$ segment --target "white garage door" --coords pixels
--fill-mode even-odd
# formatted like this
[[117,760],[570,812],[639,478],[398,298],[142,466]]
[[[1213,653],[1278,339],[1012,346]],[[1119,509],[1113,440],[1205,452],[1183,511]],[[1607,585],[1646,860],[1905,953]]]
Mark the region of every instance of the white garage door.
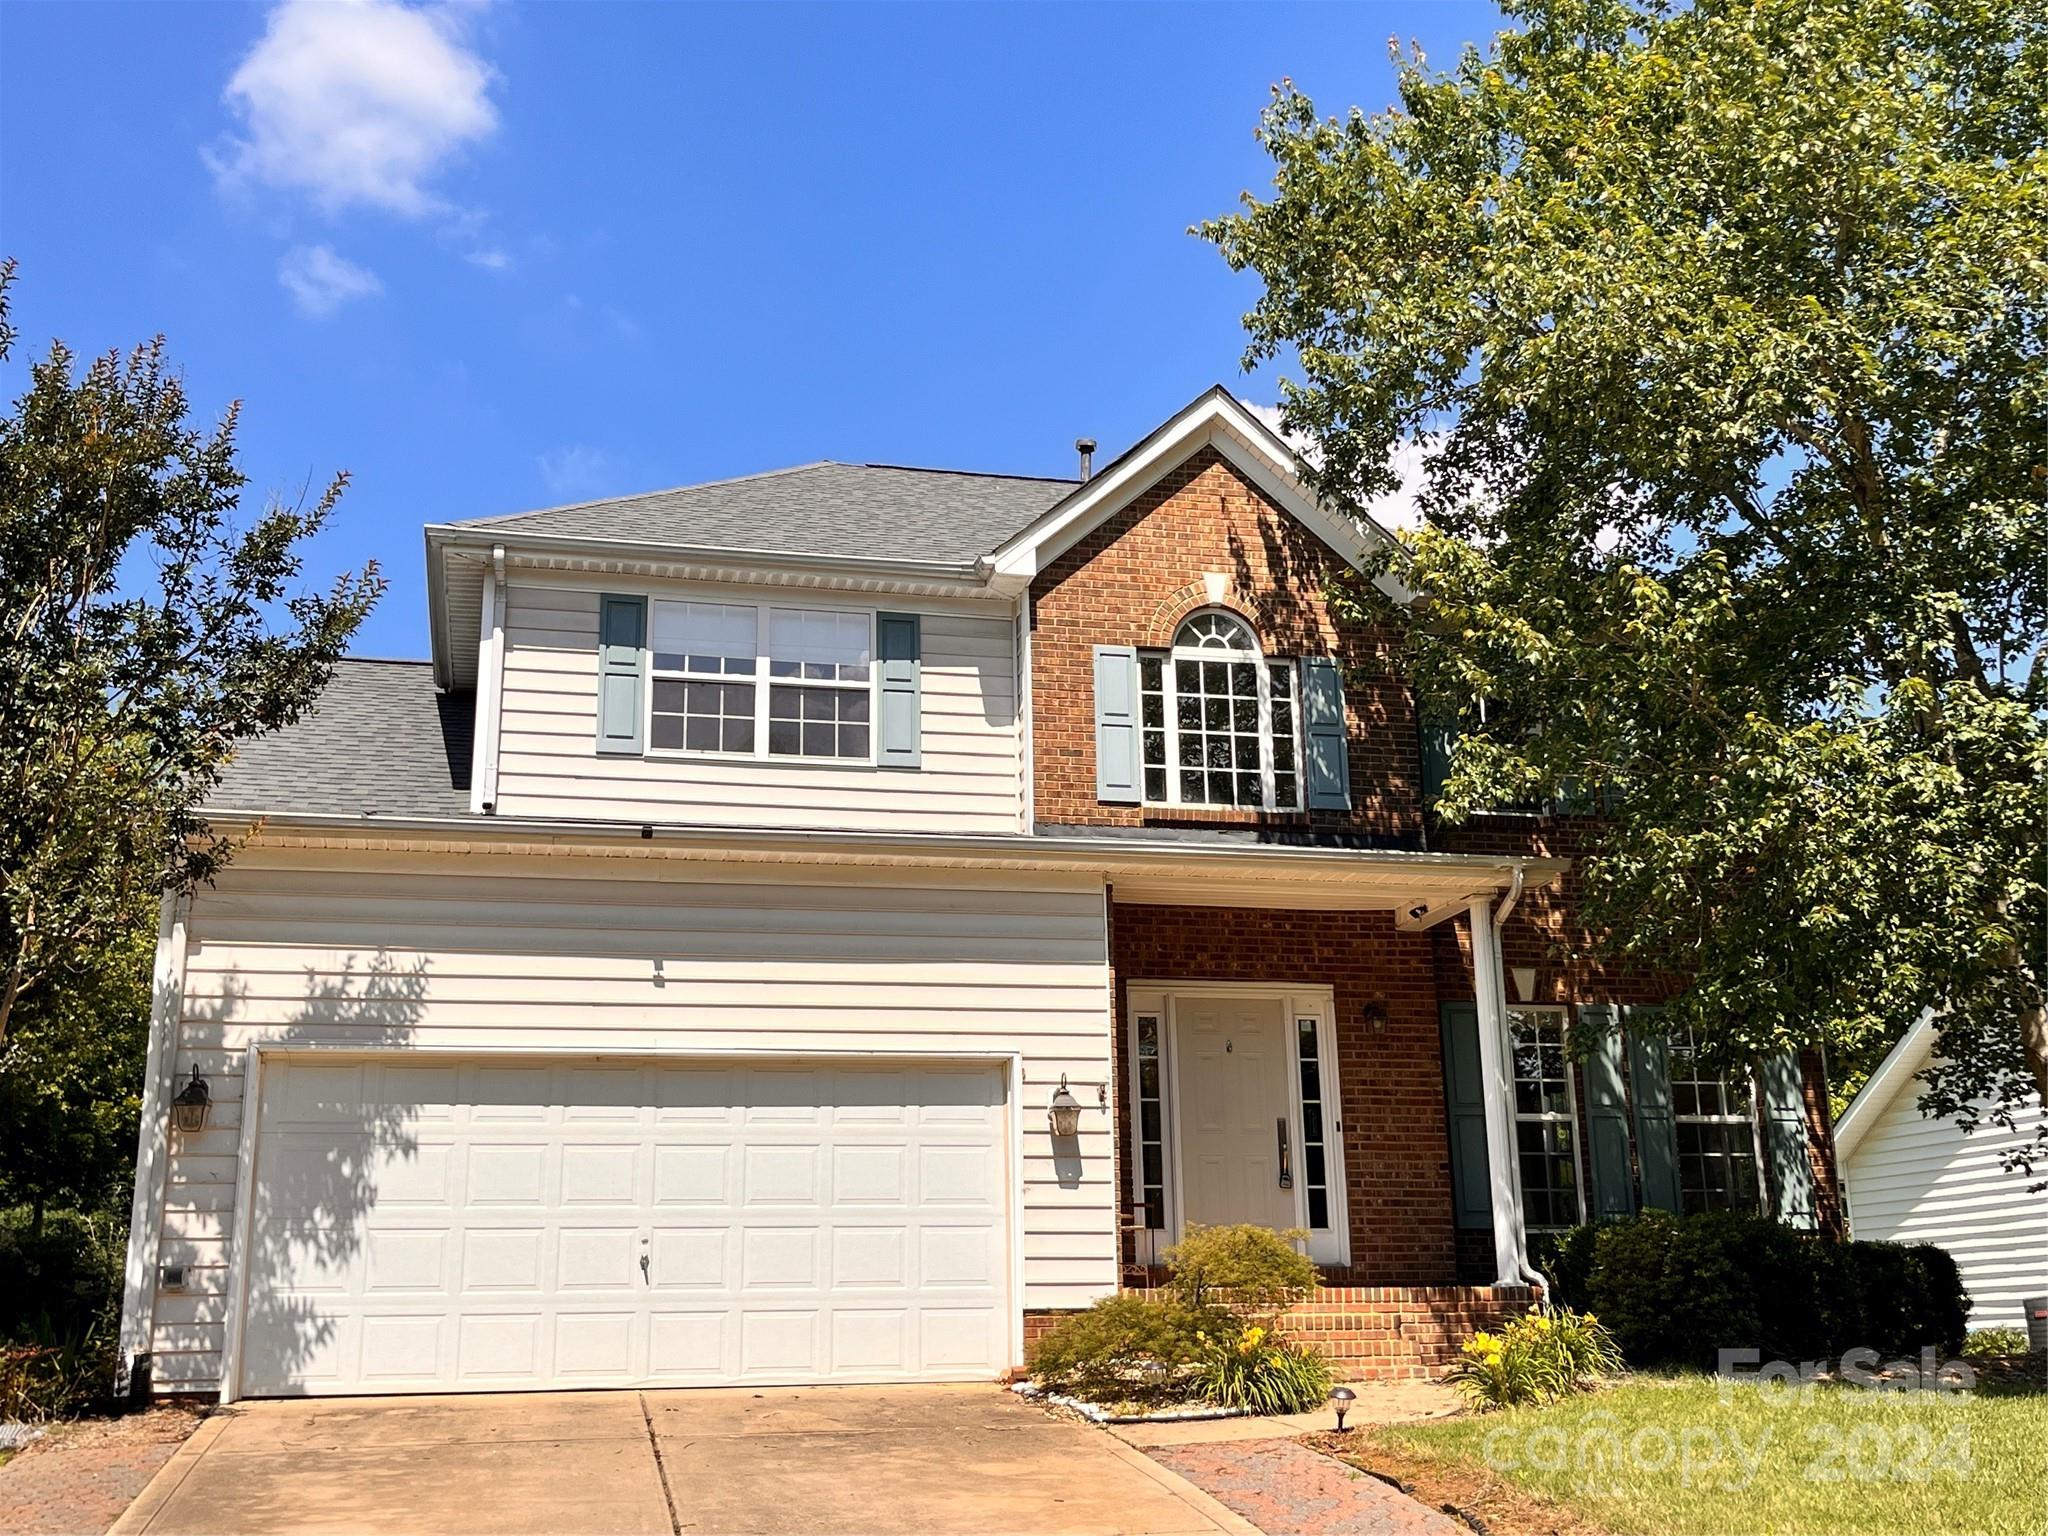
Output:
[[995,1067],[927,1064],[321,1060],[277,1056],[265,1062],[240,1389],[247,1395],[839,1381],[990,1379],[1009,1362],[1005,1090]]

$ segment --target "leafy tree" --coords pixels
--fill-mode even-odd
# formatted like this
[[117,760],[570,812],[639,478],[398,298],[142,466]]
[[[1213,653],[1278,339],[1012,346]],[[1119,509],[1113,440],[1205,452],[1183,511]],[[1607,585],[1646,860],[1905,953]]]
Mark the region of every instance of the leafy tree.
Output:
[[0,1122],[8,1131],[0,1140],[0,1206],[26,1206],[36,1227],[50,1208],[117,1213],[124,1225],[139,1123],[140,1095],[147,1051],[155,925],[152,901],[138,901],[131,923],[68,969],[62,986],[33,989],[21,1000],[10,1036],[0,1051]]
[[[0,918],[0,1041],[27,996],[59,994],[46,1018],[76,1017],[61,994],[93,988],[159,894],[207,878],[232,851],[196,812],[239,740],[288,724],[310,706],[385,584],[374,565],[336,580],[324,594],[293,592],[305,543],[327,523],[346,481],[339,477],[312,506],[272,504],[239,532],[232,524],[246,480],[234,460],[236,407],[207,431],[189,424],[186,396],[158,338],[125,357],[109,353],[76,374],[73,355],[59,343],[32,369],[29,389],[0,421]],[[0,264],[0,361],[14,340],[6,302],[14,271]],[[28,1058],[12,1050],[2,1060],[10,1070]]]
[[1670,966],[1691,979],[1669,1012],[1726,1062],[1816,1040],[1865,1063],[1931,1009],[1945,1060],[1924,1077],[1923,1110],[2003,1123],[2048,1093],[2042,971],[2048,518],[2048,8],[2039,0],[1510,0],[1510,29],[1445,73],[1398,54],[1399,106],[1379,115],[1319,120],[1308,98],[1282,86],[1262,119],[1275,189],[1199,231],[1265,286],[1248,323],[1248,364],[1292,350],[1304,379],[1283,386],[1285,423],[1312,442],[1320,491],[1355,506],[1393,489],[1389,455],[1406,441],[1425,447],[1424,525],[1393,558],[1415,595],[1406,656],[1421,706],[1459,731],[1444,814],[1602,786],[1609,809],[1584,868],[1602,949]]

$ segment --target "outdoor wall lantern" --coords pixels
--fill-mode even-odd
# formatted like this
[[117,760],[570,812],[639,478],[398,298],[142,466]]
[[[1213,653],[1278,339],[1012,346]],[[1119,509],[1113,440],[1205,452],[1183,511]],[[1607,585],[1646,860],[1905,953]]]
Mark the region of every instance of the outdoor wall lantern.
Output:
[[1066,1139],[1078,1136],[1081,1105],[1069,1090],[1066,1077],[1063,1073],[1059,1085],[1051,1097],[1049,1108],[1050,1133],[1056,1138]]
[[1330,1391],[1329,1398],[1334,1408],[1336,1420],[1336,1431],[1340,1433],[1346,1432],[1345,1417],[1356,1395],[1352,1389],[1339,1384]]
[[182,1133],[191,1134],[204,1130],[210,1099],[210,1090],[195,1063],[189,1080],[173,1099],[171,1110],[173,1128]]

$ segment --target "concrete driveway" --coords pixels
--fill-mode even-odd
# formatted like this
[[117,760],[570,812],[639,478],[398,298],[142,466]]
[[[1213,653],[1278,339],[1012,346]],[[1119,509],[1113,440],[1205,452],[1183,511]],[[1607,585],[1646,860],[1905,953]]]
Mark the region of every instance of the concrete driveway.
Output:
[[1093,1429],[1056,1421],[1011,1393],[991,1386],[878,1388],[736,1389],[278,1401],[239,1404],[209,1417],[112,1529],[116,1534],[370,1532],[383,1536],[525,1533],[752,1533],[757,1536],[899,1532],[1072,1536],[1257,1534],[1241,1517],[1144,1455]]

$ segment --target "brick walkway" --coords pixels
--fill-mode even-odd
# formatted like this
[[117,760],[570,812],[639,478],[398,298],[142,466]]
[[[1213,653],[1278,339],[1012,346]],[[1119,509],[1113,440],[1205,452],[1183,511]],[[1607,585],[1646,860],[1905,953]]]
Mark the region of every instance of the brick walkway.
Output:
[[1146,1454],[1189,1480],[1271,1536],[1472,1536],[1463,1524],[1429,1508],[1389,1486],[1292,1441],[1270,1440],[1148,1448]]
[[61,1425],[0,1467],[0,1532],[7,1536],[100,1536],[126,1509],[190,1433],[199,1416],[181,1408],[162,1408],[121,1418]]

